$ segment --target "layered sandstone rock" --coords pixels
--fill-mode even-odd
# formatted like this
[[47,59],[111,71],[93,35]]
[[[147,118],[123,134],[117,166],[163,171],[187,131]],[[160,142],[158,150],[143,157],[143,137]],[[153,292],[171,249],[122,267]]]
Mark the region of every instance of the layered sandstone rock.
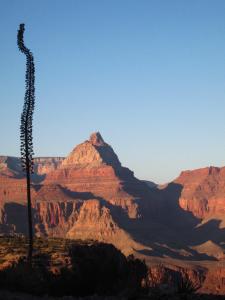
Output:
[[117,248],[121,249],[126,255],[133,253],[133,249],[143,249],[143,246],[134,241],[130,235],[122,229],[118,225],[113,218],[110,209],[103,205],[100,201],[96,199],[84,201],[80,209],[79,214],[77,219],[72,228],[68,231],[67,236],[68,238],[85,240],[90,239],[114,244]]
[[128,213],[129,217],[136,218],[138,217],[138,208],[135,201],[139,190],[142,194],[144,190],[148,190],[147,186],[142,182],[135,178],[130,170],[122,166],[117,156],[114,152],[111,146],[105,143],[99,132],[92,134],[89,140],[75,147],[73,151],[69,155],[54,172],[48,173],[44,182],[46,184],[59,184],[65,187],[71,191],[87,193],[91,193],[93,197],[100,197],[114,205],[117,205],[125,209]]
[[[1,203],[8,202],[14,202],[25,203],[26,201],[26,183],[25,179],[21,178],[22,179],[16,179],[10,176],[9,177],[0,175],[0,201]],[[32,195],[34,195],[35,191],[32,186]]]
[[60,164],[61,164],[64,159],[64,157],[37,157],[35,158],[34,159],[34,170],[35,174],[40,175],[45,175],[57,169]]
[[117,169],[121,169],[121,164],[117,156],[111,147],[111,146],[105,143],[100,133],[96,132],[91,135],[90,139],[79,145],[75,147],[68,157],[62,162],[60,168],[66,168],[71,167],[82,168],[86,167],[91,169],[91,168],[102,165],[102,164],[111,166]]
[[38,219],[36,229],[40,234],[55,235],[78,239],[98,239],[96,240],[112,243],[117,246],[126,253],[130,253],[135,249],[139,249],[145,247],[134,241],[133,237],[123,229],[123,226],[133,219],[139,219],[141,215],[138,203],[141,200],[143,192],[150,191],[146,184],[136,179],[130,170],[122,166],[117,156],[114,152],[111,146],[106,143],[98,132],[91,135],[89,140],[75,147],[74,149],[56,170],[47,174],[44,185],[40,187],[35,198]]
[[225,294],[225,268],[224,264],[216,264],[214,265],[209,267],[207,271],[205,280],[200,290],[200,292],[212,294],[216,294],[223,295]]
[[15,157],[5,156],[0,156],[0,176],[13,177],[22,177],[22,173],[21,166],[19,158]]
[[[19,178],[20,178],[24,177],[24,173],[21,168],[21,163],[20,158],[16,157],[4,156],[0,156],[0,176]],[[34,175],[45,175],[50,172],[54,170],[60,165],[64,158],[62,157],[37,157],[35,158],[34,159]]]
[[[91,135],[89,139],[79,145],[65,158],[35,158],[35,174],[38,180],[32,182],[32,201],[34,226],[36,235],[43,236],[64,237],[74,239],[95,239],[116,245],[120,249],[127,254],[133,253],[142,258],[157,256],[163,259],[210,260],[210,262],[217,260],[224,261],[225,193],[225,168],[219,168],[213,167],[184,172],[174,181],[169,184],[159,188],[154,184],[138,180],[130,170],[122,166],[112,147],[105,142],[99,132]],[[19,158],[0,157],[0,233],[26,233],[26,184],[24,176],[21,172]]]
[[[67,237],[77,239],[95,239],[106,242],[113,243],[126,253],[132,253],[134,249],[141,249],[146,248],[139,243],[134,241],[134,237],[129,234],[133,231],[142,231],[142,226],[133,230],[135,223],[129,220],[144,218],[139,203],[151,194],[147,185],[134,177],[133,172],[122,166],[117,156],[114,152],[111,146],[106,143],[98,132],[91,135],[90,139],[74,148],[70,155],[62,161],[61,159],[57,160],[50,158],[41,158],[35,160],[35,167],[36,174],[46,174],[46,179],[42,182],[33,186],[32,199],[35,230],[37,235],[41,235]],[[23,178],[21,182],[24,190],[22,196],[24,200],[26,199],[26,185]],[[16,232],[20,232],[17,222],[12,222]],[[12,218],[10,217],[2,221],[6,226]],[[7,195],[8,199],[12,199],[10,195]],[[25,200],[20,202],[25,204]],[[124,228],[128,228],[129,233]]]
[[203,218],[218,214],[223,215],[225,214],[225,167],[221,168],[213,167],[209,167],[190,171],[184,171],[174,182],[182,186],[182,190],[179,201],[180,206],[184,209],[193,213],[196,217]]
[[[0,156],[0,203],[11,202],[26,203],[26,184],[25,173],[22,171],[20,159],[16,157]],[[32,176],[32,181],[40,178],[39,182],[43,176],[40,175],[46,175],[47,173],[56,169],[63,159],[64,158],[34,158],[34,173]],[[31,190],[32,194],[32,198],[36,196],[36,191],[37,187],[32,183]]]

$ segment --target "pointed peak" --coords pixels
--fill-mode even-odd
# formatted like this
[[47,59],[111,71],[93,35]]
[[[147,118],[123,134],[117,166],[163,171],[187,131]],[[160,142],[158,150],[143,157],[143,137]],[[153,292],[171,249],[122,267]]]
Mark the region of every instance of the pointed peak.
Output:
[[66,159],[65,158],[59,168],[64,168],[70,166],[76,166],[76,168],[83,167],[81,168],[88,167],[94,167],[102,165],[109,165],[120,169],[121,165],[117,156],[113,150],[111,146],[104,142],[103,138],[99,132],[95,132],[91,134],[90,139],[76,146]]
[[105,143],[100,133],[99,132],[95,132],[91,134],[89,140],[89,142],[95,146],[104,146],[105,144]]

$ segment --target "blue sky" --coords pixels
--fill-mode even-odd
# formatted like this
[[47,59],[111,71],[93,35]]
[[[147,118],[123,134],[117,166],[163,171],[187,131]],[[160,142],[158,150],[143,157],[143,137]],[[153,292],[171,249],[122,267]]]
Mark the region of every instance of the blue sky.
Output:
[[127,166],[134,171],[137,177],[163,183],[171,180],[178,176],[181,170],[198,168],[212,165],[223,166],[225,161],[225,1],[220,0],[62,0],[0,0],[0,35],[1,39],[0,54],[0,100],[1,114],[0,121],[1,135],[0,154],[19,155],[19,125],[23,102],[24,88],[25,58],[17,49],[16,36],[19,23],[26,23],[25,43],[33,52],[36,65],[36,108],[34,118],[34,151],[37,156],[63,156],[68,154],[75,145],[88,138],[91,132],[100,131],[105,140],[112,145],[123,165]]

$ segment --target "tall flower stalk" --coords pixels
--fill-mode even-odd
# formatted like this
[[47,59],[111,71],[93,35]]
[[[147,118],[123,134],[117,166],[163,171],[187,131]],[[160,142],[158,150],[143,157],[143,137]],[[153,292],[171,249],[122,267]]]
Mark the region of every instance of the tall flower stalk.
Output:
[[31,182],[30,178],[33,171],[33,152],[32,129],[32,125],[34,108],[35,100],[35,69],[33,55],[31,51],[24,45],[24,41],[23,37],[25,29],[24,24],[20,24],[17,36],[17,42],[19,50],[26,56],[26,65],[25,88],[25,93],[23,110],[21,116],[20,134],[21,148],[20,147],[21,155],[21,161],[23,170],[26,174],[27,190],[27,197],[28,219],[28,232],[29,236],[28,251],[28,261],[31,265],[32,261],[33,245],[33,233],[32,216],[31,193]]

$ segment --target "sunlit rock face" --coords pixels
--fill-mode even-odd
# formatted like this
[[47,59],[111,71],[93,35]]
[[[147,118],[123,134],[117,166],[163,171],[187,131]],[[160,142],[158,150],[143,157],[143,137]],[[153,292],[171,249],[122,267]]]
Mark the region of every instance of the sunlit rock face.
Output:
[[[99,132],[95,132],[87,140],[75,147],[66,158],[35,158],[34,172],[31,187],[34,229],[37,236],[46,236],[61,237],[73,239],[92,239],[112,243],[126,254],[133,253],[141,258],[148,259],[156,256],[160,259],[190,260],[197,260],[224,261],[225,254],[224,241],[225,219],[225,167],[221,168],[212,167],[182,172],[179,177],[170,183],[160,187],[151,182],[138,180],[134,175],[132,171],[122,165],[112,147],[106,143]],[[25,176],[20,167],[20,159],[3,155],[0,159],[0,234],[27,233],[26,181]],[[213,278],[218,274],[210,269],[208,274]]]
[[[99,132],[92,133],[90,138],[77,146],[73,150],[65,159],[60,157],[56,158],[47,157],[34,159],[34,171],[32,189],[32,196],[34,204],[43,202],[44,204],[49,202],[56,203],[70,201],[85,201],[94,199],[100,201],[101,205],[105,206],[111,211],[117,209],[116,215],[123,216],[123,223],[125,219],[128,224],[130,219],[142,220],[147,224],[152,219],[162,223],[168,219],[167,226],[185,219],[182,225],[189,224],[196,225],[197,219],[204,219],[209,218],[215,215],[224,215],[225,211],[225,168],[210,167],[191,171],[185,171],[174,181],[160,190],[156,188],[152,188],[143,182],[135,178],[132,171],[127,168],[123,167],[113,149],[110,145],[106,143]],[[2,202],[15,202],[26,203],[26,183],[24,174],[21,169],[19,158],[4,156],[0,156],[0,199]],[[193,216],[185,215],[182,211],[190,212]]]
[[[110,145],[105,142],[99,132],[92,134],[88,140],[75,147],[73,151],[65,159],[57,158],[35,158],[35,175],[39,176],[43,176],[43,180],[37,183],[33,182],[32,187],[33,216],[36,235],[55,236],[65,237],[77,239],[95,239],[115,244],[126,253],[132,253],[133,249],[137,249],[141,247],[139,243],[134,241],[134,238],[125,230],[124,225],[129,226],[129,231],[134,226],[128,221],[143,218],[138,202],[142,201],[142,195],[148,196],[149,189],[146,184],[134,177],[133,172],[122,166],[117,156]],[[17,187],[11,194],[7,194],[3,201],[14,202],[17,191],[21,198],[17,200],[26,216],[26,184],[24,175],[18,167],[22,179],[17,178],[15,174],[10,178],[6,175],[3,180],[14,180]],[[14,232],[19,232],[21,228],[18,219],[13,224]],[[11,217],[4,219],[2,223],[13,222]],[[14,170],[12,166],[7,165],[6,168]],[[14,214],[15,207],[8,212]],[[2,210],[4,216],[4,203]],[[9,191],[9,185],[6,190]]]
[[[16,157],[4,156],[0,156],[0,176],[4,176],[17,178],[21,178],[25,176],[25,175],[21,168],[21,163],[20,158]],[[34,158],[34,175],[45,175],[54,170],[60,165],[64,158],[62,157],[38,157]]]
[[34,158],[34,173],[38,175],[45,175],[57,169],[58,166],[63,162],[64,158],[62,157],[36,157],[38,158]]
[[96,132],[91,135],[90,139],[79,145],[75,147],[68,157],[62,162],[61,167],[62,168],[75,167],[79,168],[83,167],[87,167],[92,168],[103,164],[111,166],[115,168],[121,168],[121,165],[117,156],[113,150],[111,146],[105,143],[100,133]]
[[47,174],[44,184],[58,184],[74,192],[87,193],[91,193],[93,198],[95,197],[99,197],[115,205],[117,205],[127,210],[129,217],[134,217],[135,219],[138,215],[137,207],[133,193],[129,193],[129,187],[133,189],[140,189],[141,186],[145,187],[145,184],[138,181],[130,170],[122,166],[117,156],[110,145],[106,144],[99,132],[96,132],[91,135],[89,140],[86,141],[75,147],[68,157],[64,159],[58,169]]
[[20,159],[16,157],[4,156],[0,156],[0,176],[15,177],[21,177],[22,175],[22,170],[21,168]]
[[[20,158],[7,156],[0,156],[0,199],[2,206],[4,202],[11,202],[26,203],[26,194],[27,196],[25,174],[21,168]],[[34,158],[34,173],[32,176],[32,180],[34,182],[43,180],[43,179],[47,173],[52,171],[56,169],[61,162],[62,162],[63,158],[51,158]],[[36,195],[36,189],[34,184],[32,184],[31,188],[31,192],[33,199]]]
[[220,168],[216,167],[209,167],[190,171],[184,171],[174,182],[182,185],[182,192],[179,201],[180,206],[184,209],[193,213],[196,217],[203,218],[209,217],[215,214],[216,215],[220,214],[225,215],[225,167]]
[[[35,158],[33,181],[31,189],[35,216],[37,232],[47,234],[58,234],[76,236],[74,228],[74,221],[78,222],[81,208],[88,201],[98,201],[102,211],[108,211],[117,226],[127,228],[132,232],[134,227],[138,225],[144,236],[148,236],[147,232],[152,225],[151,221],[169,228],[175,224],[192,230],[198,223],[214,216],[218,217],[225,214],[225,168],[219,168],[213,167],[184,172],[174,181],[160,190],[155,187],[151,188],[145,183],[135,178],[132,171],[122,166],[112,147],[106,143],[99,132],[95,132],[87,140],[75,147],[66,158]],[[5,203],[12,202],[26,204],[26,183],[24,175],[20,167],[20,162],[19,158],[0,156],[0,199],[3,212]],[[101,220],[97,218],[93,230],[98,231],[96,225]],[[62,206],[68,202],[64,211]],[[185,215],[185,211],[191,213]],[[81,233],[81,225],[78,229]],[[137,220],[137,223],[130,220]],[[86,219],[88,224],[88,216]]]

